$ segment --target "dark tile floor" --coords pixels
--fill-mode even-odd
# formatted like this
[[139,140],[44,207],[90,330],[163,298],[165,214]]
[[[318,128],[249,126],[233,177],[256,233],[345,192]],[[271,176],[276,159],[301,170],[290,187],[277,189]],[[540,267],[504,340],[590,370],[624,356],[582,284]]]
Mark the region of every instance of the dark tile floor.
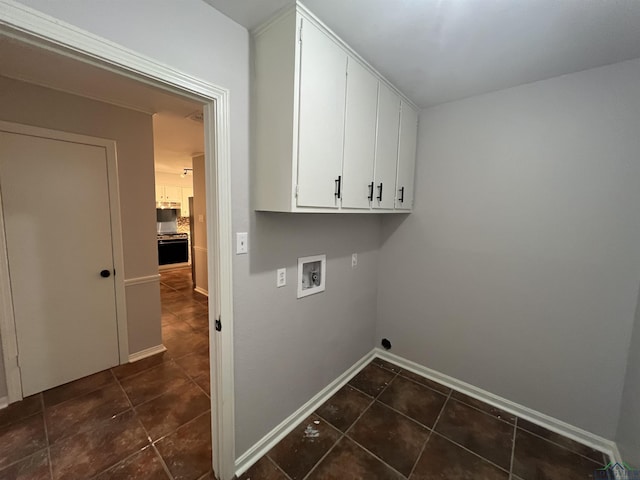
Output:
[[210,406],[207,298],[193,290],[188,269],[162,272],[161,279],[163,342],[167,348],[167,352],[132,363],[113,368],[27,398],[0,411],[0,480],[125,479],[157,479],[194,480],[210,477],[211,461]]
[[593,472],[607,463],[608,459],[600,452],[403,369],[377,358],[272,449],[242,476],[239,480],[392,480],[401,479],[422,480],[433,479],[456,480],[572,480],[593,478]]

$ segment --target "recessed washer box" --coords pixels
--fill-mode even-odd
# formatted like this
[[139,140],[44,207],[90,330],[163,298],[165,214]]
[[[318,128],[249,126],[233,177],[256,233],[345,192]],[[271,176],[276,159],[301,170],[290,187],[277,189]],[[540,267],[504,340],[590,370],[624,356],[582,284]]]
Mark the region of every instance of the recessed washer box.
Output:
[[297,298],[301,298],[310,295],[321,292],[325,290],[326,264],[326,254],[306,257],[298,258],[298,267]]

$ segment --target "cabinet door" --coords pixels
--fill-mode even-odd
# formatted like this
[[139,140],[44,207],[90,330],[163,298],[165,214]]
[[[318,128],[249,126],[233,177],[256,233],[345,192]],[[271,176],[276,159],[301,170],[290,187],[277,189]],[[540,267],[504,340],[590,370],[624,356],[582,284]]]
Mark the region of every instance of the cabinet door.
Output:
[[165,195],[166,201],[171,202],[181,202],[182,196],[181,187],[177,186],[165,186]]
[[347,54],[334,42],[307,20],[302,19],[300,66],[299,116],[298,135],[298,189],[297,206],[313,207],[336,208],[340,205],[336,194],[338,189],[338,179],[342,173]]
[[166,201],[165,199],[165,195],[164,186],[155,184],[155,190],[156,202],[162,202]]
[[398,171],[396,189],[397,187],[396,201],[395,205],[396,209],[410,210],[413,206],[414,188],[414,180],[416,156],[418,113],[403,101],[401,111],[400,134],[398,153]]
[[181,211],[181,216],[186,217],[190,216],[189,205],[189,197],[193,197],[193,188],[187,187],[182,188]]
[[378,81],[370,72],[354,59],[348,58],[344,144],[344,153],[342,187],[342,208],[370,208],[370,187],[373,180],[373,172],[375,149],[376,119],[378,88]]
[[373,208],[386,209],[393,209],[394,205],[398,154],[398,145],[400,118],[400,97],[384,84],[380,83],[379,87],[377,121],[377,133],[375,158],[374,195]]

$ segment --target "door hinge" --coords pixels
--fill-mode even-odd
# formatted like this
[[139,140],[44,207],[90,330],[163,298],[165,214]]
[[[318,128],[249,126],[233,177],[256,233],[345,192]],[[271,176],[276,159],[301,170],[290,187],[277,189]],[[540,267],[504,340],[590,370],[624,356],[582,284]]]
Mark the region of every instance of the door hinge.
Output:
[[215,330],[219,332],[222,330],[221,316],[216,319],[215,322]]
[[298,198],[299,192],[299,185],[296,185],[295,190],[295,197]]
[[301,45],[302,41],[302,34],[303,28],[303,24],[301,21],[299,32],[299,42]]

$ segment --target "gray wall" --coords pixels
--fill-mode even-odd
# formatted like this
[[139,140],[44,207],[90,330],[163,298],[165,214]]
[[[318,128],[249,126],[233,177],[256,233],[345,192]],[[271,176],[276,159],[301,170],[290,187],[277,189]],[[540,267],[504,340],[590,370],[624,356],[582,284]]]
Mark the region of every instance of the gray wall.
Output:
[[[249,232],[249,255],[234,257],[235,364],[236,392],[236,456],[241,454],[372,347],[372,333],[375,327],[377,254],[381,220],[376,216],[313,216],[254,214],[249,206],[249,35],[246,30],[200,0],[111,0],[71,0],[60,2],[45,0],[20,0],[25,4],[158,60],[177,69],[229,89],[230,101],[233,227],[235,231]],[[294,266],[298,255],[326,253],[328,257],[327,292],[297,301],[293,290]],[[288,266],[288,286],[280,289],[275,288],[275,267]],[[350,258],[351,252],[359,252],[360,265],[351,271]]]
[[635,322],[632,333],[624,388],[616,438],[619,449],[624,460],[636,468],[640,468],[640,292],[636,309]]
[[[250,213],[249,256],[236,256],[236,278],[250,280],[249,286],[235,285],[235,309],[236,415],[238,427],[238,455],[244,451],[372,349],[375,330],[378,259],[380,220],[379,216],[349,215]],[[296,300],[297,257],[327,254],[326,291]],[[276,268],[287,267],[287,287],[276,288]],[[358,266],[352,270],[351,255],[358,252]]]
[[383,245],[380,254],[378,338],[387,337],[393,341],[393,352],[511,400],[613,440],[615,435],[640,274],[640,61],[636,60],[568,75],[442,105],[421,112],[415,212],[405,218],[386,218],[383,225]]
[[[0,120],[115,140],[117,145],[118,169],[125,279],[129,279],[154,275],[158,273],[155,216],[153,138],[152,119],[150,115],[65,93],[5,78],[0,76]],[[159,283],[126,286],[126,300],[130,354],[162,344]],[[83,227],[75,224],[73,218],[65,218],[62,211],[61,226],[70,232]]]

